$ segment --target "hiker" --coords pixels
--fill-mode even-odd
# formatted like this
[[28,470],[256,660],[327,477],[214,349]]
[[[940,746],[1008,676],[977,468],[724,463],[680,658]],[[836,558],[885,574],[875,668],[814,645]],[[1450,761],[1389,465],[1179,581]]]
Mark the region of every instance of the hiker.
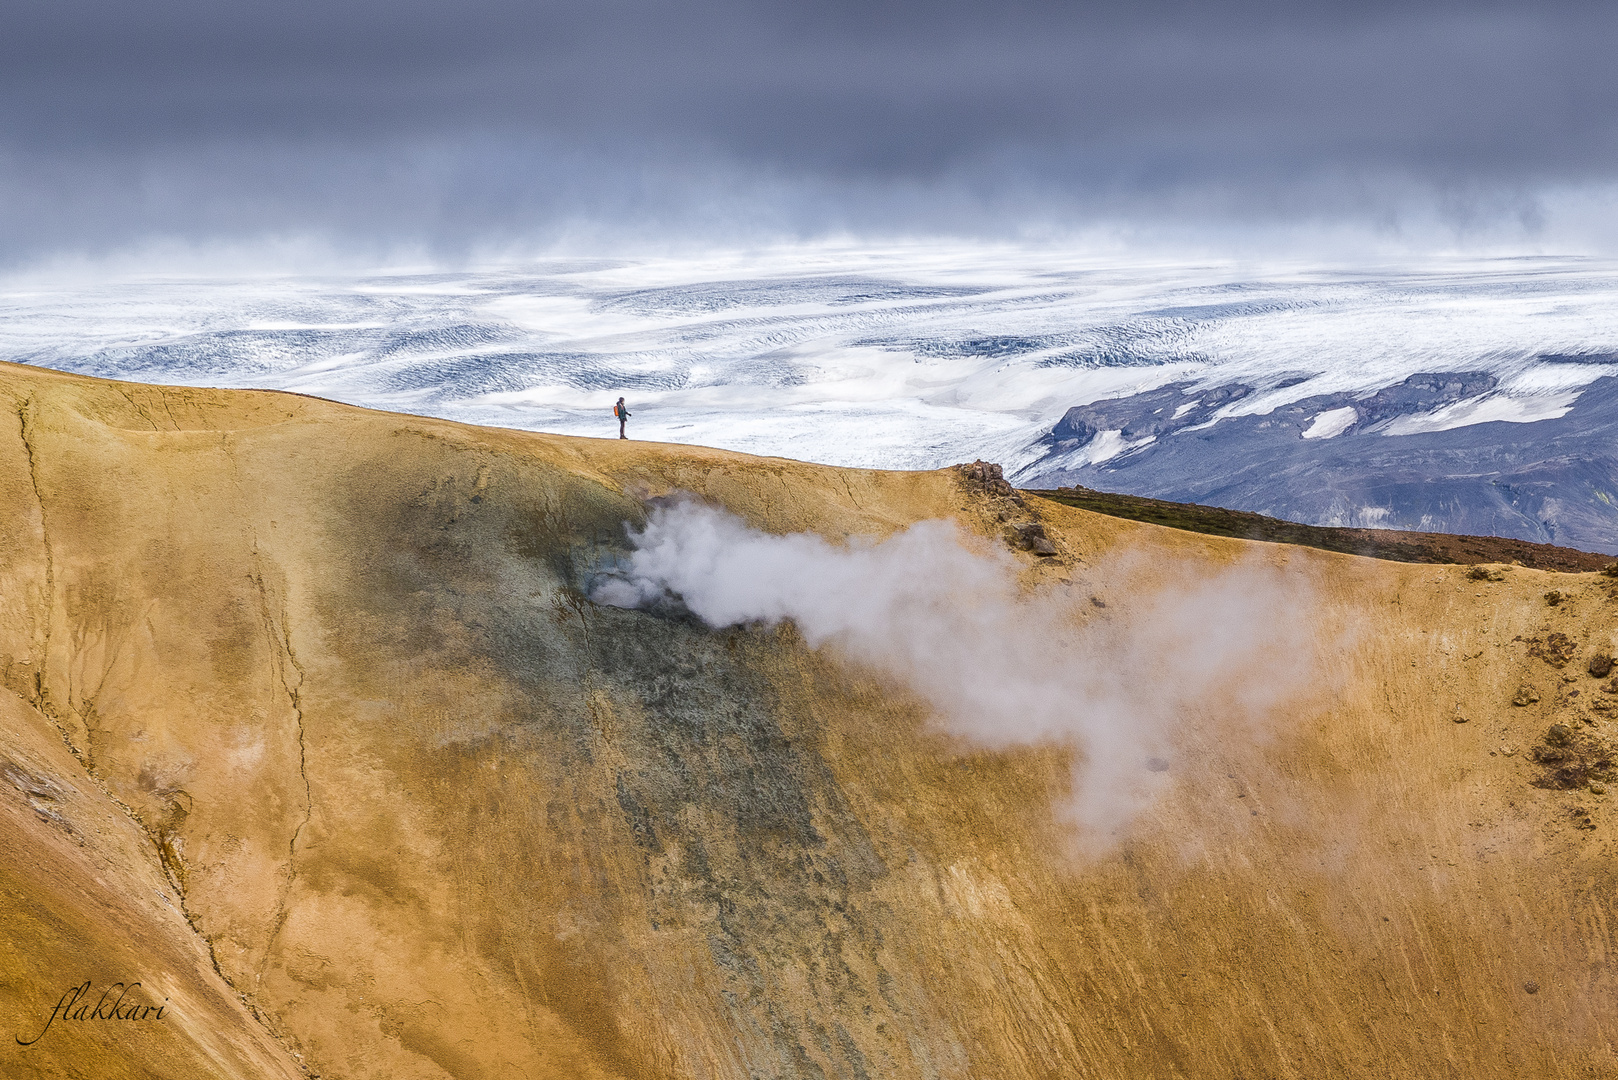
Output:
[[620,439],[627,439],[625,432],[625,424],[627,420],[631,415],[627,409],[624,398],[620,397],[613,408],[613,415],[618,418],[620,426]]

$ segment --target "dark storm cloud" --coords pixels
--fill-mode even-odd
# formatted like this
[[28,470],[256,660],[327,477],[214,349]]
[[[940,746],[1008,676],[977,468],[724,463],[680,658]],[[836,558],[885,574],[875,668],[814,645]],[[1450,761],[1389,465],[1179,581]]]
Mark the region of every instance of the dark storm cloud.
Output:
[[1517,206],[1545,185],[1605,184],[1618,174],[1618,78],[1606,54],[1618,24],[1613,4],[1333,3],[1259,0],[1231,3],[749,3],[733,0],[664,4],[616,0],[569,6],[496,0],[430,4],[400,0],[295,0],[270,4],[12,0],[0,9],[0,242],[20,248],[128,239],[144,230],[204,236],[297,227],[370,235],[471,236],[574,219],[680,222],[699,229],[745,220],[780,229],[898,224],[1015,225],[1020,215],[1219,204],[1261,213],[1378,212],[1411,193],[1436,192],[1479,206]]

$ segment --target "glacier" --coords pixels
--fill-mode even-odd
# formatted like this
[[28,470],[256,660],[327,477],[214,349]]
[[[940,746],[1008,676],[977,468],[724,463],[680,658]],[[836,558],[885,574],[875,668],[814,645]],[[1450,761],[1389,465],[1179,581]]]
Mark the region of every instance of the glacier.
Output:
[[156,274],[100,279],[17,275],[0,284],[0,358],[85,374],[165,384],[271,388],[484,425],[616,438],[612,401],[629,398],[631,436],[869,468],[930,468],[979,457],[1000,461],[1022,486],[1074,484],[1251,509],[1315,523],[1474,531],[1618,551],[1613,421],[1618,418],[1618,262],[1589,258],[1439,258],[1333,267],[1077,255],[1011,246],[918,244],[907,248],[803,247],[685,257],[541,260],[489,269],[230,278]]

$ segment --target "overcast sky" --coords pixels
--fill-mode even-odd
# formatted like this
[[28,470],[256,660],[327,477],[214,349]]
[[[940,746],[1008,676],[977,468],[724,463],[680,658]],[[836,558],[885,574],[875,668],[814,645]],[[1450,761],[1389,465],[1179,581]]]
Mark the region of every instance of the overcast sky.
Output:
[[275,0],[0,0],[0,261],[13,264],[60,252],[98,253],[165,237],[204,242],[308,235],[367,250],[415,244],[446,253],[554,242],[708,241],[898,233],[1039,237],[1110,222],[1254,228],[1310,224],[1395,233],[1426,222],[1458,236],[1600,236],[1618,175],[1618,72],[1609,55],[1618,32],[1618,4],[1232,0],[1228,2],[921,2],[546,0]]

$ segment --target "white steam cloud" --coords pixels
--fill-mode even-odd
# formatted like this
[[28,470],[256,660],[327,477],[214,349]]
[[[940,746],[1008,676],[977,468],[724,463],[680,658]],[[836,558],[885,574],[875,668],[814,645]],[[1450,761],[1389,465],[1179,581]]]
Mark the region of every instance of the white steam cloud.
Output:
[[[947,730],[993,749],[1048,741],[1069,744],[1077,749],[1072,808],[1076,824],[1093,835],[1113,835],[1145,805],[1153,791],[1207,750],[1206,737],[1252,739],[1263,734],[1262,718],[1300,690],[1314,657],[1307,585],[1298,574],[1247,563],[1201,575],[1143,564],[1116,564],[1073,585],[1029,593],[1018,586],[1016,561],[1002,551],[972,550],[957,527],[946,521],[924,521],[880,543],[832,544],[812,534],[773,535],[751,528],[732,514],[691,501],[655,508],[626,563],[592,590],[594,602],[626,608],[645,607],[675,596],[713,628],[792,619],[811,647],[832,646],[852,660],[894,680],[928,705]],[[1098,588],[1113,598],[1100,607],[1092,597]]]

